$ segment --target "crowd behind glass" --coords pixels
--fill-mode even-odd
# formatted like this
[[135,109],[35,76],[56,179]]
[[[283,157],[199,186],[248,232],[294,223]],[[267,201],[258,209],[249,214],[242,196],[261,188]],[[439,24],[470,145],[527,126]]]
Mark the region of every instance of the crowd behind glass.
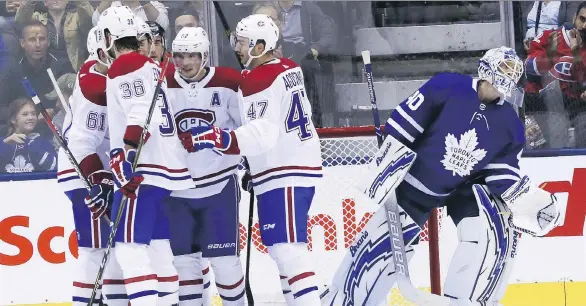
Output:
[[[65,112],[46,70],[50,67],[66,100],[71,95],[76,77],[75,73],[87,58],[86,41],[87,33],[97,22],[102,11],[113,5],[128,5],[141,19],[157,23],[165,32],[166,46],[170,46],[175,35],[182,27],[201,26],[217,34],[212,36],[215,60],[219,65],[240,68],[230,45],[229,32],[220,21],[224,17],[231,29],[240,18],[253,13],[269,15],[279,27],[282,35],[276,55],[293,59],[304,71],[306,87],[313,107],[313,119],[316,127],[370,125],[372,120],[371,110],[361,105],[369,105],[368,94],[360,84],[364,82],[359,53],[370,29],[394,27],[410,34],[408,27],[421,26],[483,24],[499,22],[501,11],[499,2],[451,2],[435,1],[415,2],[365,1],[359,2],[325,1],[220,2],[214,5],[203,1],[124,1],[8,0],[0,3],[0,173],[15,173],[55,171],[57,145],[48,127],[21,86],[20,79],[27,77],[58,127],[62,127]],[[527,150],[547,148],[586,148],[586,70],[580,69],[581,51],[586,49],[586,5],[583,10],[580,2],[538,1],[532,2],[513,2],[514,46],[521,57],[526,60],[526,72],[521,85],[525,90],[524,106],[518,110],[526,125]],[[383,121],[393,110],[387,104],[396,105],[411,92],[396,90],[404,84],[423,81],[439,71],[451,71],[476,75],[477,60],[485,50],[437,49],[432,40],[419,51],[400,53],[404,42],[399,39],[386,40],[386,48],[392,52],[373,52],[374,75],[378,83],[389,85],[397,94],[387,95],[384,90],[378,96]],[[348,102],[349,96],[356,96],[360,103]],[[415,38],[402,36],[406,42]]]

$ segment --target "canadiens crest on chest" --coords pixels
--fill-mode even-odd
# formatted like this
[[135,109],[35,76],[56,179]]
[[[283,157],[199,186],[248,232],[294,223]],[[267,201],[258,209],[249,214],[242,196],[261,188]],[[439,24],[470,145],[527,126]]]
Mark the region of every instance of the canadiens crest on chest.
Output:
[[178,127],[181,132],[185,132],[189,130],[194,127],[212,125],[216,120],[215,112],[210,110],[196,109],[186,109],[177,113],[176,118],[176,122]]

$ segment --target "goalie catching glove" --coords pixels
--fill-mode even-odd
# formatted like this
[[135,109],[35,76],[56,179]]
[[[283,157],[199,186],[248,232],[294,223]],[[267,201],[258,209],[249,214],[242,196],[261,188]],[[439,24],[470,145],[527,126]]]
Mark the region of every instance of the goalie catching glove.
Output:
[[207,149],[213,149],[224,154],[239,154],[240,152],[234,131],[226,130],[211,125],[209,126],[193,127],[190,132],[181,133],[179,137],[185,149],[189,152],[195,152]]
[[89,194],[85,199],[85,203],[92,213],[92,218],[97,220],[106,213],[107,213],[113,200],[113,178],[111,172],[104,170],[99,170],[87,176],[91,186],[91,190]]
[[560,213],[557,204],[557,200],[554,195],[538,187],[533,186],[526,175],[519,181],[504,192],[501,197],[511,211],[513,224],[518,228],[534,236],[540,237],[544,236],[560,224]]
[[114,182],[124,195],[129,198],[134,199],[136,198],[136,191],[139,185],[144,179],[144,177],[133,173],[132,165],[136,157],[136,149],[125,150],[120,148],[110,151],[110,166],[113,174]]

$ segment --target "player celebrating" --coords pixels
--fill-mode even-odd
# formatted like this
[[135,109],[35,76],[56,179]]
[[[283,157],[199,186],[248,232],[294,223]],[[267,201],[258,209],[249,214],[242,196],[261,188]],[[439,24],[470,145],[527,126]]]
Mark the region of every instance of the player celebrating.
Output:
[[136,18],[138,35],[137,37],[139,44],[139,53],[144,56],[149,57],[151,52],[152,44],[152,34],[149,25],[143,20],[139,18]]
[[[173,192],[167,202],[168,217],[171,221],[171,245],[175,258],[175,265],[178,271],[180,284],[179,292],[181,305],[200,304],[204,284],[195,280],[202,279],[202,256],[210,261],[219,293],[224,305],[244,305],[244,286],[242,269],[238,253],[239,237],[238,206],[240,199],[240,191],[236,176],[237,167],[241,158],[237,155],[220,155],[210,150],[195,153],[188,156],[189,169],[197,188]],[[220,128],[234,129],[241,125],[238,92],[238,88],[242,78],[239,72],[231,68],[217,67],[206,67],[209,56],[209,42],[207,34],[202,27],[184,27],[177,35],[172,44],[173,59],[177,70],[169,69],[166,76],[170,101],[176,111],[175,118],[179,132],[191,134],[191,128],[214,125]],[[195,244],[200,246],[201,251],[197,252],[191,247]],[[189,151],[194,152],[194,147],[190,146]]]
[[[414,254],[408,244],[413,243],[433,208],[444,206],[457,226],[459,243],[449,267],[443,294],[451,305],[496,305],[504,295],[517,244],[518,235],[509,225],[509,209],[516,226],[538,236],[544,235],[556,225],[559,214],[555,205],[555,197],[542,189],[532,186],[527,177],[520,178],[519,160],[525,141],[523,125],[512,105],[522,101],[522,95],[518,95],[517,84],[523,72],[523,64],[513,49],[502,47],[489,50],[480,60],[478,79],[456,73],[440,73],[433,77],[417,91],[400,104],[391,115],[385,126],[388,135],[382,150],[386,156],[390,144],[398,144],[407,154],[396,157],[388,164],[381,164],[382,157],[375,159],[378,169],[387,169],[382,174],[373,173],[373,178],[378,176],[370,186],[379,186],[393,174],[389,167],[404,166],[408,170],[399,186],[381,200],[394,201],[403,209],[401,221],[408,258]],[[384,206],[371,219],[358,240],[351,246],[322,302],[333,305],[375,305],[382,301],[393,285],[396,277]]]
[[319,139],[311,118],[311,107],[306,95],[301,68],[288,59],[275,59],[273,54],[280,31],[269,16],[258,14],[243,18],[237,25],[235,50],[243,64],[251,69],[240,85],[244,125],[234,130],[226,130],[213,126],[192,128],[192,134],[182,135],[184,146],[191,150],[213,149],[224,154],[240,154],[247,157],[252,175],[252,184],[258,200],[258,213],[262,240],[279,269],[283,292],[289,305],[319,305],[318,289],[307,247],[307,218],[318,180],[322,175]]
[[[101,216],[107,216],[113,197],[113,182],[107,157],[103,152],[109,152],[107,112],[106,107],[106,75],[108,68],[98,60],[105,55],[99,53],[100,42],[97,27],[93,27],[88,33],[87,46],[90,56],[80,69],[71,99],[71,111],[67,112],[64,124],[64,137],[75,160],[79,162],[82,173],[92,185],[91,192],[89,196],[80,179],[66,156],[63,148],[59,149],[58,176],[58,182],[72,203],[73,213],[79,248],[79,254],[74,271],[73,294],[73,305],[86,305],[89,301],[94,283],[107,242],[109,233],[109,223]],[[98,301],[101,294],[99,291],[97,295]]]
[[[172,191],[195,187],[188,171],[182,149],[176,137],[176,131],[171,110],[166,99],[166,85],[163,83],[159,94],[142,150],[137,168],[132,170],[132,165],[137,155],[137,149],[154,95],[153,91],[160,73],[159,67],[150,59],[138,53],[137,27],[134,15],[127,6],[108,8],[103,12],[98,22],[98,26],[104,38],[104,47],[110,67],[108,72],[106,92],[108,101],[108,117],[110,132],[110,164],[116,186],[112,211],[117,212],[120,205],[124,205],[122,218],[115,239],[116,243],[113,253],[122,270],[127,294],[132,305],[170,305],[178,303],[178,278],[176,270],[172,264],[173,258],[169,242],[169,227],[162,202]],[[120,203],[124,195],[126,199],[125,203]]]
[[149,57],[158,63],[162,63],[166,51],[165,36],[165,31],[163,27],[154,21],[146,21],[146,23],[149,27],[151,32],[152,38],[152,44]]

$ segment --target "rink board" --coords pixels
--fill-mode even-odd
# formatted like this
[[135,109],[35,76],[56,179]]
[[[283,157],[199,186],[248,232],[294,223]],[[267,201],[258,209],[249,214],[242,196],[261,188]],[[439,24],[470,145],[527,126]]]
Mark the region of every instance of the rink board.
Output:
[[[72,264],[77,249],[70,205],[54,178],[28,181],[0,182],[0,193],[2,201],[0,205],[0,305],[42,304],[55,303],[63,305],[70,299],[72,280],[70,276],[74,268]],[[567,156],[563,157],[523,158],[522,167],[537,183],[548,182],[546,189],[555,191],[559,201],[568,212],[565,216],[565,223],[548,237],[540,239],[523,236],[518,247],[517,263],[503,305],[527,306],[550,305],[583,305],[586,300],[586,252],[582,234],[586,212],[586,169],[577,167],[586,164],[586,156]],[[331,195],[320,192],[320,185],[310,214],[320,220],[329,220],[332,224],[318,223],[311,232],[313,256],[319,280],[322,284],[327,284],[345,253],[346,228],[341,204],[332,204]],[[264,251],[264,246],[259,244],[257,235],[253,235],[257,242],[252,255],[251,284],[257,303],[262,306],[283,302],[276,266]],[[413,283],[421,287],[429,287],[429,268],[427,254],[427,244],[422,244],[411,263]],[[442,280],[445,276],[447,265],[456,244],[455,227],[448,221],[444,220],[440,235],[442,271]],[[351,176],[355,174],[351,165],[325,169],[324,186],[336,184],[340,176]],[[371,212],[376,208],[356,200],[353,215],[357,224],[367,212]],[[248,195],[243,193],[240,216],[246,225],[248,210]],[[241,234],[245,234],[245,226],[241,226]]]

